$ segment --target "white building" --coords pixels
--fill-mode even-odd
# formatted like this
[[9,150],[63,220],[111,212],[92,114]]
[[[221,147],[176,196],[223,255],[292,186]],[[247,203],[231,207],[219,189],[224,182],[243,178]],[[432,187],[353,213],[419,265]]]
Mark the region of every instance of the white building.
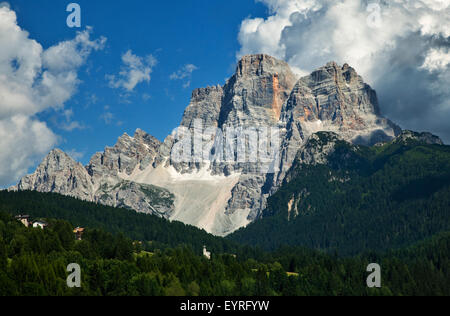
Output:
[[19,215],[15,217],[18,220],[26,227],[29,227],[31,223],[29,220],[30,220],[30,216],[28,215]]
[[203,249],[203,253],[204,257],[205,257],[210,260],[211,258],[211,253],[207,251],[206,246],[204,246]]
[[40,221],[35,222],[33,224],[33,228],[38,228],[45,229],[48,225],[47,223]]

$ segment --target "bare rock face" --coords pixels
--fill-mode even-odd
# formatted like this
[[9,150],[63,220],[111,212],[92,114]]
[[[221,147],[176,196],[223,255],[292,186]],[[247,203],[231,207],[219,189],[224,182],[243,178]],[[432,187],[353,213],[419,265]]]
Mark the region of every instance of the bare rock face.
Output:
[[224,98],[221,109],[219,120],[219,126],[230,125],[234,126],[239,125],[243,126],[277,123],[280,119],[282,107],[289,95],[297,80],[295,75],[292,72],[288,64],[267,55],[249,55],[242,58],[238,63],[235,75],[229,79],[224,88]]
[[323,164],[327,164],[327,157],[334,151],[336,143],[343,140],[339,135],[332,132],[322,132],[311,135],[308,139],[300,149],[297,154],[297,160],[303,164],[312,165]]
[[120,172],[130,176],[137,166],[141,170],[143,170],[153,163],[157,154],[157,151],[161,144],[157,139],[139,129],[138,129],[133,138],[126,134],[125,134],[119,138],[115,146],[111,147],[106,147],[104,153],[98,153],[93,156],[87,168],[88,172],[93,177],[94,182],[98,182],[100,178],[111,177],[116,177]]
[[140,212],[159,215],[167,218],[173,209],[174,197],[169,191],[155,186],[131,182],[124,179],[135,171],[142,171],[153,163],[157,154],[157,150],[162,144],[156,139],[138,128],[133,138],[126,134],[121,137],[114,147],[107,147],[103,153],[98,153],[93,156],[89,164],[85,167],[60,150],[56,149],[51,151],[34,173],[23,178],[16,187],[10,189],[15,190],[33,190],[41,192],[53,192],[78,198],[86,201],[97,202],[110,206],[130,208]]
[[90,177],[85,168],[59,149],[53,149],[38,167],[34,173],[23,178],[13,190],[33,190],[43,192],[53,192],[79,198],[90,201],[93,199],[93,184]]
[[[216,124],[225,135],[230,129],[239,127],[243,129],[265,127],[279,127],[282,109],[290,94],[297,80],[287,63],[276,59],[270,56],[261,54],[245,56],[238,62],[236,72],[227,82],[223,88],[223,94],[221,102],[219,117]],[[232,190],[232,196],[226,204],[225,213],[232,217],[242,218],[241,213],[250,221],[256,219],[260,211],[265,207],[268,194],[265,190],[266,174],[260,172],[264,168],[259,161],[255,162],[229,163],[225,162],[213,162],[210,167],[212,174],[219,175],[241,174],[240,179]],[[223,235],[231,232],[236,229],[242,223],[231,223],[229,227],[220,227],[216,233]],[[246,151],[250,153],[250,147],[256,145],[246,142]],[[236,137],[233,143],[236,144],[239,136]]]
[[413,141],[418,142],[429,145],[444,145],[443,141],[437,136],[434,135],[430,133],[425,132],[423,133],[413,132],[415,131],[404,130],[394,141],[394,142],[409,143],[407,142]]
[[194,124],[196,119],[200,119],[205,126],[217,126],[219,118],[223,95],[223,88],[220,86],[214,86],[205,88],[195,89],[192,94],[191,102],[186,109],[182,120],[181,125],[190,129],[194,128]]
[[[319,131],[330,131],[344,140],[360,144],[370,145],[391,140],[401,132],[400,128],[381,116],[376,94],[349,65],[340,66],[332,62],[315,71],[310,75],[298,80],[285,62],[266,55],[250,55],[242,58],[238,63],[235,73],[223,87],[212,87],[194,90],[191,102],[185,113],[181,124],[192,132],[196,131],[200,133],[206,128],[218,127],[224,135],[214,135],[214,143],[219,144],[223,141],[229,129],[239,127],[245,128],[274,127],[280,130],[279,159],[273,171],[261,174],[261,164],[257,162],[188,162],[180,163],[171,161],[168,153],[177,141],[172,137],[167,138],[163,146],[166,156],[157,160],[166,162],[166,167],[172,167],[181,174],[186,176],[197,173],[204,168],[213,176],[227,176],[239,175],[239,179],[231,190],[231,196],[223,207],[225,213],[231,220],[227,223],[221,222],[213,225],[212,232],[221,235],[226,235],[245,223],[242,218],[246,218],[248,222],[255,220],[266,206],[267,198],[276,191],[283,181],[298,152],[309,138]],[[321,157],[320,151],[331,150],[330,144],[314,153],[306,151],[305,161],[313,162]],[[244,145],[248,153],[252,145],[247,141]],[[239,135],[231,143],[237,147]],[[195,124],[196,120],[201,122],[200,127]],[[241,220],[233,222],[233,217]],[[194,220],[191,224],[197,224]]]
[[90,162],[86,167],[94,185],[94,192],[92,201],[99,202],[110,206],[130,208],[143,213],[147,213],[162,216],[167,218],[172,210],[174,199],[173,195],[165,189],[153,186],[131,182],[126,180],[135,172],[141,172],[153,164],[161,146],[161,142],[155,138],[138,128],[133,137],[125,134],[119,138],[116,144],[112,147],[106,147],[103,153],[97,153],[91,158]]
[[[187,128],[192,132],[197,129],[199,133],[208,128],[218,127],[224,134],[231,129],[239,127],[245,129],[250,127],[255,128],[262,126],[278,126],[283,105],[289,97],[291,91],[297,80],[287,63],[276,59],[270,56],[261,54],[245,56],[238,63],[235,74],[231,77],[223,87],[217,86],[194,90],[190,104],[184,114],[181,125]],[[235,172],[253,172],[260,167],[253,164],[244,163],[235,164],[216,162],[212,162],[210,168],[213,174],[220,175]],[[175,169],[183,174],[204,168],[206,164],[197,162],[187,163],[170,162]],[[173,146],[173,138],[165,141],[167,147]],[[201,121],[201,130],[195,125],[195,121]],[[219,137],[215,137],[215,141],[219,142]],[[165,160],[157,158],[158,162]]]
[[310,75],[300,79],[294,88],[285,108],[284,115],[284,121],[299,122],[302,128],[304,138],[318,131],[326,130],[335,132],[347,140],[368,145],[372,145],[378,142],[390,140],[402,132],[400,128],[388,120],[381,116],[376,92],[357,74],[355,70],[346,64],[342,67],[332,62],[315,71]]
[[[205,88],[195,89],[192,94],[191,101],[184,113],[180,127],[185,128],[193,134],[195,130],[199,133],[203,133],[203,126],[213,128],[217,128],[219,119],[220,111],[224,94],[222,86],[214,86]],[[158,157],[156,159],[156,165],[168,161],[174,142],[173,136],[166,137],[166,139],[160,149]],[[169,161],[169,163],[178,171],[182,173],[188,173],[195,169],[196,170],[201,169],[205,165],[202,163],[179,162]],[[195,124],[200,122],[200,128]]]
[[[150,213],[197,226],[217,235],[226,235],[258,218],[266,206],[267,198],[274,193],[285,179],[298,154],[305,163],[317,163],[333,150],[333,140],[343,140],[357,144],[371,145],[392,140],[402,133],[401,129],[380,114],[377,95],[349,65],[340,66],[331,62],[299,80],[292,72],[288,64],[267,55],[246,55],[238,62],[235,73],[224,85],[193,90],[190,105],[186,108],[180,127],[191,133],[202,133],[207,129],[216,130],[209,137],[212,148],[200,147],[210,155],[208,160],[175,161],[171,154],[179,142],[176,133],[168,136],[163,143],[138,129],[133,137],[124,134],[113,147],[107,147],[104,152],[95,154],[86,168],[68,158],[61,152],[50,154],[34,174],[23,178],[17,188],[60,193],[110,205],[128,207],[140,212]],[[275,144],[277,155],[269,169],[259,161],[244,161],[216,160],[211,158],[218,154],[230,130],[253,128],[258,131],[265,127],[279,130],[279,143]],[[235,147],[240,143],[249,154],[256,144],[246,136],[231,134],[231,142],[225,146]],[[404,133],[402,137],[406,139],[417,138],[433,143],[440,143],[437,139],[425,134],[419,135]],[[329,142],[320,145],[321,136],[316,132],[327,132]],[[190,154],[196,153],[193,148],[189,148]]]
[[174,195],[167,190],[154,186],[123,180],[112,186],[104,183],[97,192],[94,201],[100,203],[117,207],[128,208],[144,213],[156,215],[167,218],[173,209]]
[[290,168],[300,146],[313,134],[320,131],[327,131],[336,133],[345,140],[362,145],[374,145],[380,142],[386,142],[391,140],[401,133],[401,129],[389,120],[381,116],[376,92],[347,64],[341,67],[333,61],[309,75],[300,79],[295,86],[283,110],[282,118],[286,126],[286,134],[283,139],[282,150],[282,160],[281,171],[275,182],[275,187],[280,184],[284,177],[285,172]]

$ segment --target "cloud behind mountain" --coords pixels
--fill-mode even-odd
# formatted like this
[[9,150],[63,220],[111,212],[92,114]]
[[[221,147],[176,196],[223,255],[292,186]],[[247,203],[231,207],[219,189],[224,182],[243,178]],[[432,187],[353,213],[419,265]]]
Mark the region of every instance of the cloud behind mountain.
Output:
[[424,0],[372,1],[350,0],[340,1],[318,0],[256,0],[267,5],[270,15],[266,18],[247,18],[242,22],[238,38],[241,46],[238,56],[254,53],[267,53],[287,61],[300,76],[308,74],[311,70],[332,60],[341,64],[348,63],[356,69],[378,92],[383,114],[397,122],[404,128],[429,131],[439,134],[446,142],[450,142],[450,92],[448,86],[450,75],[450,3],[444,0]]

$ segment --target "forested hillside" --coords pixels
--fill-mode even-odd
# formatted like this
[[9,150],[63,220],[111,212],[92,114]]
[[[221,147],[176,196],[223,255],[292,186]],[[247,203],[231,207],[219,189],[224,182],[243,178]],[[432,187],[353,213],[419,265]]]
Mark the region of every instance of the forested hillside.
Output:
[[31,191],[12,192],[0,191],[0,211],[5,211],[13,215],[26,214],[36,219],[43,218],[53,218],[65,220],[76,226],[91,228],[99,228],[114,234],[122,233],[129,238],[140,241],[151,241],[155,247],[187,245],[193,248],[197,253],[201,253],[204,245],[215,251],[226,252],[237,251],[237,244],[233,242],[209,234],[204,231],[192,226],[186,225],[180,222],[171,222],[153,215],[142,214],[128,209],[115,208],[93,203],[87,202],[53,193],[42,193]]
[[[353,146],[343,141],[337,141],[325,164],[302,164],[300,157],[287,176],[288,182],[271,198],[263,218],[225,239],[213,236],[197,228],[124,209],[112,208],[59,195],[33,192],[0,192],[0,295],[180,295],[205,296],[268,295],[450,295],[450,225],[450,150],[448,146],[426,144],[409,139],[374,147]],[[71,263],[79,263],[82,271],[82,288],[69,289],[66,284],[66,266]],[[369,289],[366,284],[368,264],[376,262],[382,267],[382,289]],[[12,216],[26,213],[35,220],[42,219],[50,223],[46,229],[27,228]],[[86,228],[82,241],[76,240],[72,229],[78,225]],[[319,134],[319,147],[331,142],[330,133]],[[203,244],[212,252],[211,261],[201,255]]]
[[[282,245],[302,246],[350,255],[373,250],[383,251],[408,246],[439,233],[450,231],[450,147],[442,145],[429,145],[414,138],[397,140],[387,144],[373,147],[355,146],[343,141],[337,141],[326,163],[309,165],[301,163],[300,156],[288,175],[288,180],[276,194],[270,198],[263,218],[231,235],[230,240],[260,246],[271,251]],[[314,145],[320,148],[334,141],[329,133],[319,133],[319,144]]]
[[[65,221],[48,219],[49,225],[48,229],[27,228],[8,214],[0,211],[0,295],[170,295],[214,296],[257,295],[426,295],[450,295],[450,264],[449,259],[450,237],[447,233],[408,249],[383,255],[372,254],[350,258],[342,258],[300,248],[285,248],[273,253],[260,253],[258,259],[246,259],[225,254],[215,253],[210,260],[195,254],[188,246],[145,252],[136,243],[120,234],[116,235],[99,230],[88,230],[81,241],[75,241],[72,232],[72,225]],[[382,289],[369,289],[366,285],[366,266],[371,262],[378,262],[382,268]],[[67,288],[66,283],[66,266],[71,263],[77,263],[81,266],[82,276],[81,288]]]

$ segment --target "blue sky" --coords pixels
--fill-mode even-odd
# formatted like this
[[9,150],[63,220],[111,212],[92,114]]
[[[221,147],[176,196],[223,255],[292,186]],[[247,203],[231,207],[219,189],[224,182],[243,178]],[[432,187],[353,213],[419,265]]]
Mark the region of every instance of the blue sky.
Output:
[[[137,128],[141,128],[162,141],[179,123],[187,105],[193,88],[221,84],[233,73],[239,44],[237,38],[241,21],[252,15],[262,16],[268,12],[266,7],[251,0],[208,1],[204,0],[162,2],[158,1],[118,0],[113,1],[99,0],[78,0],[82,14],[82,30],[87,26],[93,27],[91,38],[107,37],[106,47],[102,50],[92,53],[78,72],[80,83],[75,94],[64,104],[64,109],[73,111],[70,120],[80,123],[78,128],[68,131],[60,126],[66,122],[64,111],[51,109],[38,114],[39,119],[45,121],[60,138],[58,147],[74,154],[85,164],[94,152],[103,150],[106,145],[112,146],[119,136],[126,132],[132,135]],[[30,33],[30,38],[37,40],[45,49],[62,41],[74,38],[79,29],[66,27],[66,7],[69,2],[57,0],[15,0],[9,1],[12,10],[16,12],[19,26]],[[152,69],[150,82],[139,83],[130,94],[122,89],[114,89],[109,86],[106,76],[120,72],[122,55],[129,50],[139,56],[153,55],[158,61]],[[190,79],[174,80],[169,77],[188,64],[197,66]],[[190,86],[186,87],[189,80]]]

